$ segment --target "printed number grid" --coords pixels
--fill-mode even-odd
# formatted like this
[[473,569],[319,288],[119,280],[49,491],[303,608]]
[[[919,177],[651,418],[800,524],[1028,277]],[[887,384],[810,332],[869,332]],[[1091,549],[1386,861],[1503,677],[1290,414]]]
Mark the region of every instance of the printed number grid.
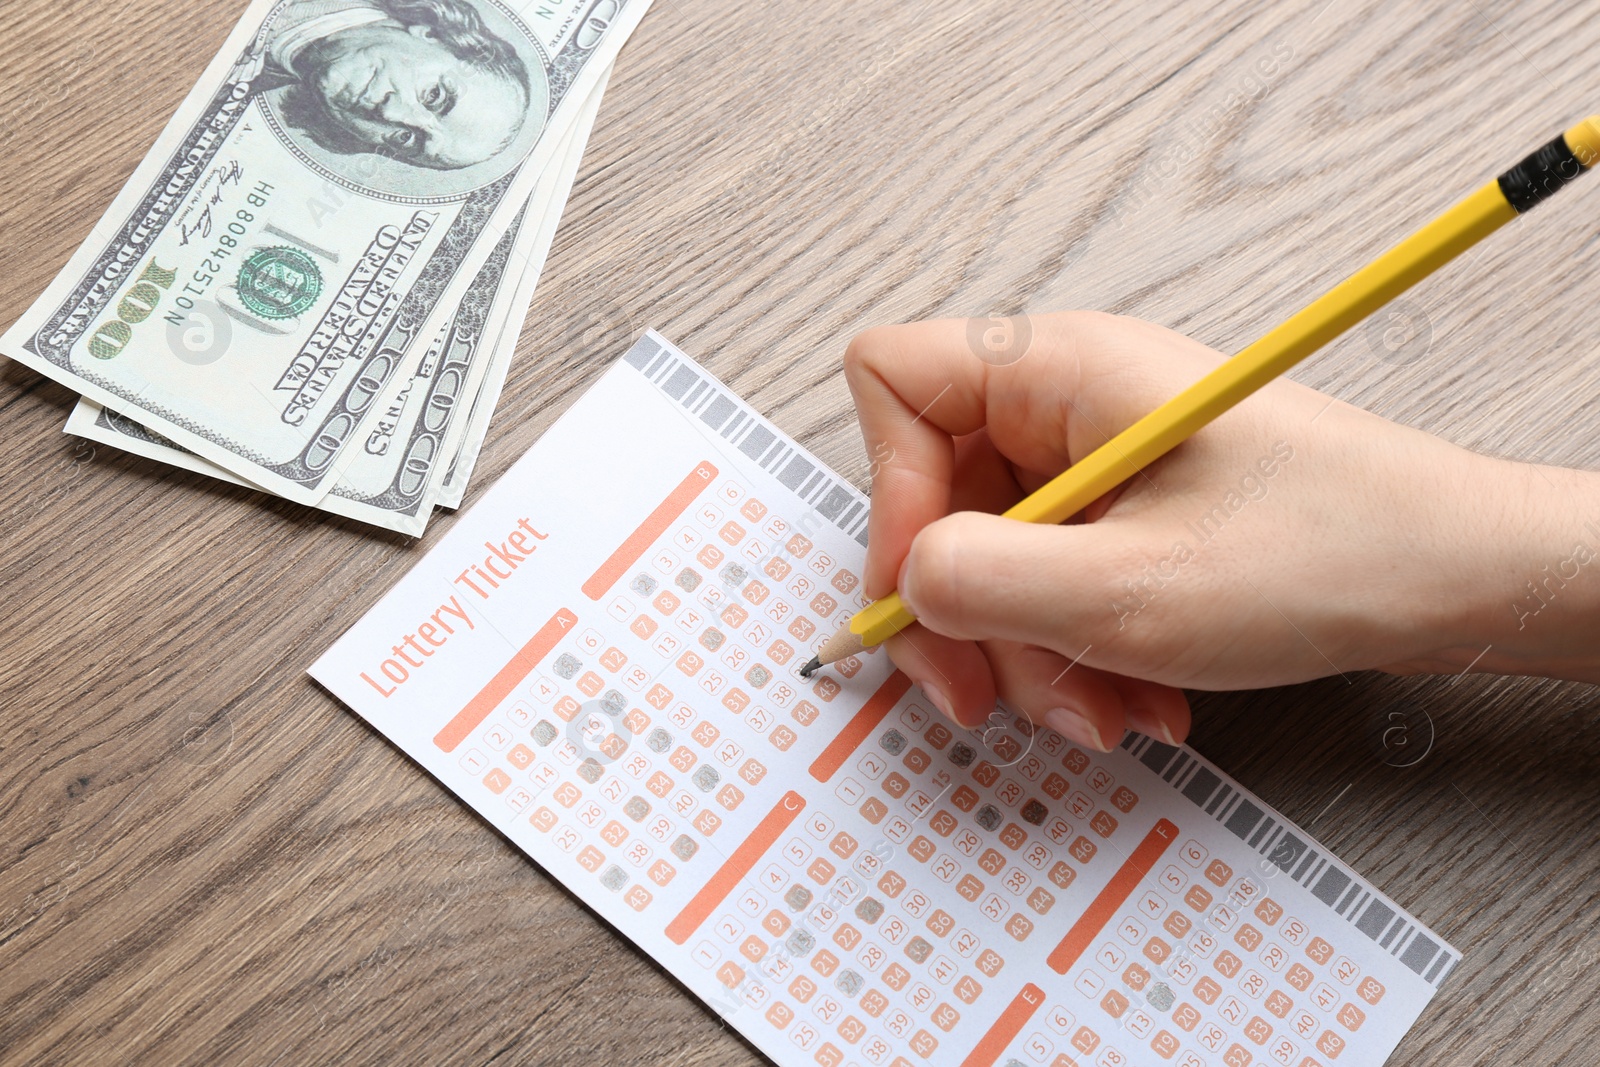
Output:
[[[706,490],[603,602],[604,617],[591,608],[504,709],[475,731],[461,764],[518,814],[532,805],[528,821],[637,910],[650,906],[655,888],[669,884],[767,776],[768,768],[818,716],[815,703],[801,694],[797,671],[823,637],[860,606],[859,578],[778,518],[734,480],[724,480]],[[720,723],[696,711],[710,697],[727,715]]]

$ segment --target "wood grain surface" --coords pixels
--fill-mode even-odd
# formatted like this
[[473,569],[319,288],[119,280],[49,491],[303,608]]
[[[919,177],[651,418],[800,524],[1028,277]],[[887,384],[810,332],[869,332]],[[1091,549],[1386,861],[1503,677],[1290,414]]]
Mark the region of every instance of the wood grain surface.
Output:
[[[1229,351],[1242,345],[1469,188],[1600,105],[1600,23],[1590,2],[1478,0],[1066,0],[1056,3],[659,0],[621,58],[530,316],[468,503],[521,454],[639,328],[657,326],[863,488],[867,473],[838,359],[853,332],[885,320],[1090,307],[1148,317]],[[441,516],[418,543],[62,436],[70,392],[8,362],[0,371],[0,551],[5,653],[0,662],[0,1063],[735,1065],[762,1061],[753,1049],[302,672],[452,525]],[[1195,744],[1464,950],[1467,958],[1392,1060],[1393,1064],[1595,1064],[1600,1021],[1597,690],[1532,680],[1355,678],[1198,699]],[[1425,339],[1402,360],[1354,332],[1295,375],[1346,400],[1487,452],[1600,468],[1600,315],[1596,315],[1600,181],[1589,179],[1407,298]],[[0,324],[15,320],[58,270],[147,149],[244,5],[8,0],[0,14]],[[1369,726],[1396,711],[1432,718],[1433,749],[1413,767],[1387,766],[1368,743]]]

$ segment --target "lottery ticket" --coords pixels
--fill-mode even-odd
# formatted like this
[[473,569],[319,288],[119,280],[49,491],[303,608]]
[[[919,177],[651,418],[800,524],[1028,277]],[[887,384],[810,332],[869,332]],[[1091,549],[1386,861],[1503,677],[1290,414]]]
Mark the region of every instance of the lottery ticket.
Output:
[[941,1064],[1072,1067],[1382,1064],[1460,959],[1458,952],[1280,814],[1193,751],[1129,733],[1112,753],[1089,752],[1001,707],[974,731],[954,726],[877,650],[837,664],[808,681],[797,672],[824,639],[861,606],[868,500],[653,331],[642,337],[372,610],[316,661],[310,673],[783,1067]]

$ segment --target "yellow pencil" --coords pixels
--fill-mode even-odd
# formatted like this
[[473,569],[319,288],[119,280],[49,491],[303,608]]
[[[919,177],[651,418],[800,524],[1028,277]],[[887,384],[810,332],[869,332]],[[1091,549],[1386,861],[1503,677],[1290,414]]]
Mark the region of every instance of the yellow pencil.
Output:
[[[1491,233],[1550,196],[1600,160],[1600,115],[1576,124],[1497,179],[1485,184],[1250,346],[1073,465],[1003,514],[1019,521],[1056,524],[1074,515],[1190,437],[1204,426]],[[819,668],[880,643],[916,621],[897,593],[892,593],[857,612],[848,625],[832,636],[800,673],[807,678]]]

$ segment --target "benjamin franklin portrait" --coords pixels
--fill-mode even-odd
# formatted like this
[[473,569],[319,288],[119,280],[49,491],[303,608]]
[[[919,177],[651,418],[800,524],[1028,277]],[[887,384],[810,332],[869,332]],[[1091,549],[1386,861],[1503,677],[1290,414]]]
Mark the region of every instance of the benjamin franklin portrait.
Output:
[[285,0],[269,23],[260,87],[269,91],[270,108],[286,133],[339,171],[338,160],[367,156],[369,168],[389,166],[387,160],[436,173],[477,168],[536,140],[547,102],[542,66],[529,53],[535,46],[524,37],[515,44],[492,28],[475,0]]

